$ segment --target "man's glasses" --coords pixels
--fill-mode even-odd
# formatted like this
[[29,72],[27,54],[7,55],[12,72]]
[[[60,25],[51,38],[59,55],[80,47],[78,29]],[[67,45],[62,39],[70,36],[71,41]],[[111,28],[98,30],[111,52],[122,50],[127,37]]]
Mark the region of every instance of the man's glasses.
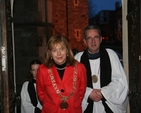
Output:
[[95,36],[94,38],[90,37],[87,37],[86,40],[88,41],[92,41],[94,39],[99,39],[101,37],[99,36]]

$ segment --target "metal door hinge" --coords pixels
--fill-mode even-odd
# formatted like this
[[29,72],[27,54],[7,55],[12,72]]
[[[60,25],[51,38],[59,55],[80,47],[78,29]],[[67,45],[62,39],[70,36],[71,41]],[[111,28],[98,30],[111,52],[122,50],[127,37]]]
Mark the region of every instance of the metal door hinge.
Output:
[[5,71],[6,69],[6,54],[5,47],[2,46],[1,48],[2,54],[2,71]]
[[139,55],[139,60],[141,60],[141,55]]

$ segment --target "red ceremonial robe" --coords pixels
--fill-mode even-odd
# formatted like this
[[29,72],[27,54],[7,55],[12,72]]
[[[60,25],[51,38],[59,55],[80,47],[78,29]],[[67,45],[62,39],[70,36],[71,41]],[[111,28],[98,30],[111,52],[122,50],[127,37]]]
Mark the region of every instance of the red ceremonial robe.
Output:
[[[48,72],[48,68],[43,65],[40,65],[40,68],[39,66],[36,78],[36,83],[37,93],[42,104],[43,104],[43,108],[41,113],[82,113],[82,106],[81,108],[82,99],[83,99],[86,88],[87,81],[86,74],[86,70],[83,64],[79,63],[78,62],[76,67],[78,75],[77,76],[76,89],[74,93],[69,99],[67,102],[68,104],[68,108],[64,110],[60,108],[60,103],[62,102],[61,97],[57,94],[55,89],[54,88],[52,84],[52,82],[50,78],[50,74]],[[56,84],[58,88],[63,96],[67,96],[71,94],[69,93],[72,92],[73,86],[74,70],[74,66],[67,66],[64,72],[64,74],[62,80],[61,80],[57,70],[55,66],[51,68],[52,72],[53,75],[56,82]]]

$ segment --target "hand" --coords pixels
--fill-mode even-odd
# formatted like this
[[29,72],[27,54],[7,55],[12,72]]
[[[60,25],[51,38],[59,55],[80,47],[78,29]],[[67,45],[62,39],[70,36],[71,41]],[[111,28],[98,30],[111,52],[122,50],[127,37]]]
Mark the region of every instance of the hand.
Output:
[[102,98],[101,90],[99,89],[93,89],[89,96],[90,99],[96,102],[100,101]]

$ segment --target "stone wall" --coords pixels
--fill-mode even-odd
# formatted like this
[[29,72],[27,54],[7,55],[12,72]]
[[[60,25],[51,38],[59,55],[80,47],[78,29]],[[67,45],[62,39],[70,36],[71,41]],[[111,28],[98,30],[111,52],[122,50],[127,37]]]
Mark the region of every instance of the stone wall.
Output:
[[44,0],[17,0],[19,1],[15,1],[14,8],[14,33],[15,57],[15,65],[16,75],[17,93],[19,96],[23,82],[26,80],[26,77],[29,73],[29,66],[30,62],[34,59],[38,59],[42,61],[43,63],[44,59],[45,50],[46,42],[46,26],[47,24],[45,22],[45,7],[39,7],[39,5],[45,5]]
[[83,0],[83,2],[79,0],[60,0],[56,2],[56,0],[51,0],[53,1],[52,6],[53,18],[53,22],[55,31],[54,34],[57,33],[59,33],[66,37],[67,37],[70,42],[70,44],[73,50],[75,48],[79,50],[77,51],[83,51],[81,50],[85,49],[85,44],[83,42],[83,30],[88,24],[88,0]]

